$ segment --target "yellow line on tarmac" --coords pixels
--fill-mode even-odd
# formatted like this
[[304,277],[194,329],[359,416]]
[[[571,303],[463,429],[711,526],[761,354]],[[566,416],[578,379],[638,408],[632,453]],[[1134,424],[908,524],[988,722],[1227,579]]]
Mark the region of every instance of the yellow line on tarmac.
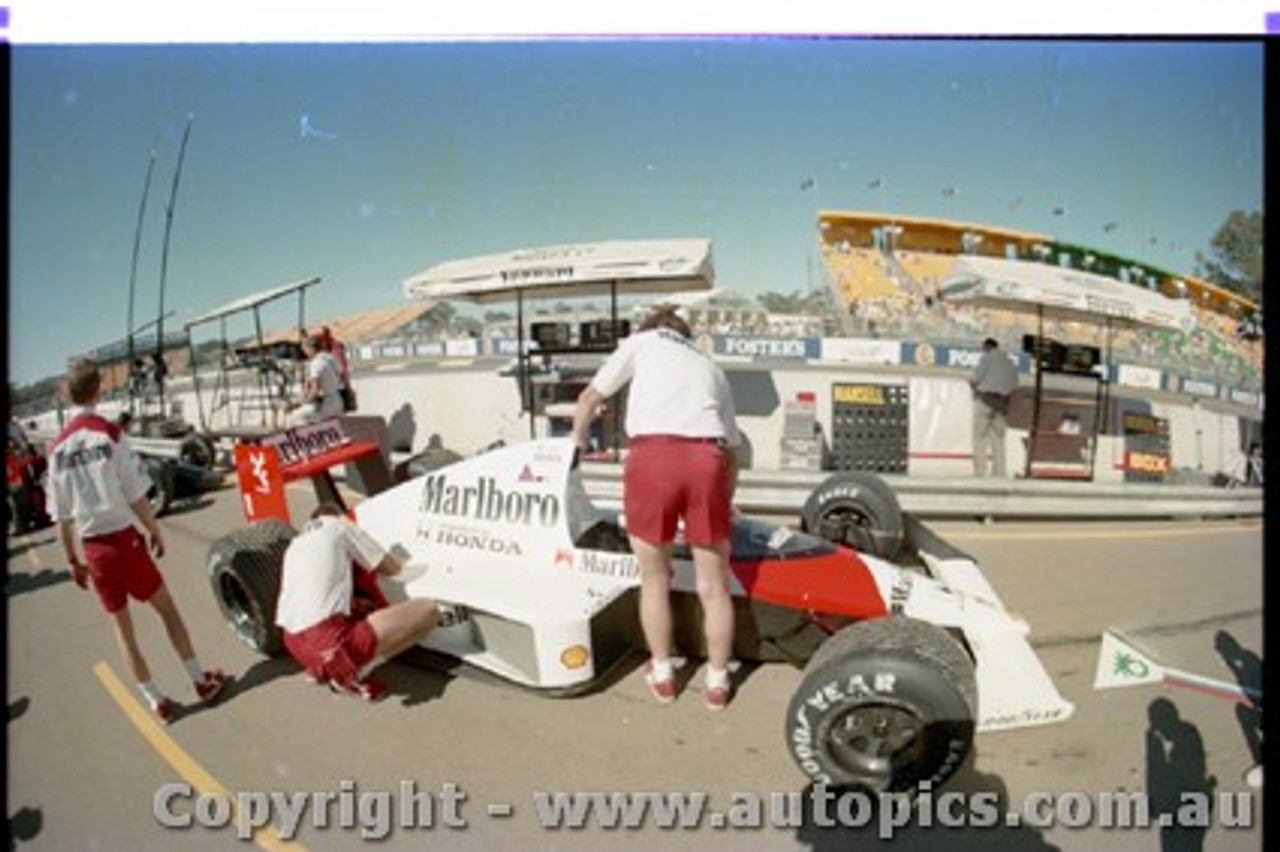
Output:
[[1235,533],[1257,533],[1263,531],[1263,525],[1259,523],[1246,525],[1233,525],[1131,529],[1055,530],[1051,529],[1033,530],[985,530],[979,531],[945,530],[945,537],[957,539],[1014,540],[1034,540],[1049,539],[1060,540],[1083,539],[1139,539],[1213,535]]
[[[106,663],[100,661],[94,667],[94,673],[125,714],[161,757],[201,795],[223,797],[236,809],[236,800],[225,787],[182,748],[138,702]],[[257,845],[268,852],[306,852],[305,847],[281,838],[274,828],[269,826],[255,829],[252,838]]]

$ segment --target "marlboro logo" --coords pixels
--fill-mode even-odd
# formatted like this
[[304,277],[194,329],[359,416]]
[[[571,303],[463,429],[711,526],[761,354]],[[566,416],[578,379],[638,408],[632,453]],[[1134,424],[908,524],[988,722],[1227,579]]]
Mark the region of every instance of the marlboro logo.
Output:
[[423,513],[525,526],[553,527],[559,520],[561,511],[560,501],[554,494],[509,490],[499,487],[493,477],[480,477],[468,484],[458,484],[449,480],[446,474],[429,475],[424,482],[420,506]]

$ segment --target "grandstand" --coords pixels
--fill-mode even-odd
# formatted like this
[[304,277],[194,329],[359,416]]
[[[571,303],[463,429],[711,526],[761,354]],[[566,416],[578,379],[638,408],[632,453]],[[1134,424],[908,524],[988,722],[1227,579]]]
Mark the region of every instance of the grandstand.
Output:
[[827,287],[847,313],[846,332],[860,336],[896,335],[934,342],[969,343],[989,335],[1016,350],[1023,334],[1036,332],[1033,318],[1008,311],[940,305],[936,292],[958,255],[975,255],[1042,263],[1088,271],[1190,302],[1197,327],[1185,331],[1114,329],[1110,340],[1104,340],[1105,329],[1086,323],[1051,319],[1044,333],[1063,342],[1110,345],[1117,357],[1134,364],[1173,369],[1193,377],[1210,378],[1222,384],[1260,389],[1265,360],[1261,341],[1245,339],[1236,331],[1242,321],[1260,311],[1258,306],[1242,296],[1191,276],[1176,275],[1158,267],[1042,234],[980,224],[870,212],[819,211],[818,230]]

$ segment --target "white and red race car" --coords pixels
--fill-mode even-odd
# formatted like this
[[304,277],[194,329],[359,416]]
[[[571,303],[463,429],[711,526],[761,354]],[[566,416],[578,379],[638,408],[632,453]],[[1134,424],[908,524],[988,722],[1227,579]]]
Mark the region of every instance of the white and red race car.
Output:
[[[945,781],[970,753],[975,732],[1063,721],[1074,709],[1059,694],[1027,641],[1027,625],[1008,614],[975,563],[900,509],[892,492],[874,474],[835,473],[812,494],[804,509],[804,532],[736,516],[732,541],[732,587],[737,613],[735,656],[744,661],[785,661],[805,668],[783,720],[787,746],[801,770],[817,783],[873,791],[904,791]],[[590,691],[618,664],[637,661],[644,645],[637,618],[638,567],[625,535],[625,518],[592,502],[585,490],[571,440],[545,439],[495,449],[427,473],[364,499],[353,508],[356,521],[386,546],[408,558],[403,574],[380,582],[383,601],[426,596],[442,603],[441,625],[424,640],[422,647],[547,694],[561,696]],[[282,555],[294,528],[279,519],[258,521],[213,543],[209,557],[212,587],[224,614],[240,638],[262,653],[280,653],[281,641],[273,620]],[[677,645],[686,655],[700,655],[701,632],[691,555],[677,544],[673,586]],[[267,472],[271,465],[253,464],[265,483]]]

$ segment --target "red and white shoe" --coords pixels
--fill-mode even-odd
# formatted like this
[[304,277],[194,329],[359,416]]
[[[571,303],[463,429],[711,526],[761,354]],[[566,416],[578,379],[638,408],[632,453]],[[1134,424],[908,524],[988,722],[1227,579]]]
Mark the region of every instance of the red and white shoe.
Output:
[[663,678],[659,678],[655,676],[652,660],[646,664],[644,671],[645,682],[654,698],[661,703],[669,703],[676,698],[677,690],[674,675]]
[[202,680],[194,685],[195,690],[201,701],[206,703],[210,702],[220,694],[228,680],[226,676],[221,670],[215,669],[205,672]]
[[704,703],[707,708],[714,711],[722,710],[728,705],[733,693],[732,680],[729,670],[720,675],[714,674],[709,668],[704,683]]
[[725,709],[729,702],[732,695],[732,689],[731,684],[727,684],[713,686],[707,685],[704,690],[704,704],[709,710],[718,711]]
[[158,703],[151,704],[151,709],[153,713],[161,723],[167,726],[178,716],[179,706],[175,701],[167,697],[163,697]]
[[375,703],[384,699],[388,691],[385,685],[378,679],[371,677],[360,679],[353,679],[342,682],[334,681],[328,681],[329,688],[336,693],[347,694],[371,703]]

